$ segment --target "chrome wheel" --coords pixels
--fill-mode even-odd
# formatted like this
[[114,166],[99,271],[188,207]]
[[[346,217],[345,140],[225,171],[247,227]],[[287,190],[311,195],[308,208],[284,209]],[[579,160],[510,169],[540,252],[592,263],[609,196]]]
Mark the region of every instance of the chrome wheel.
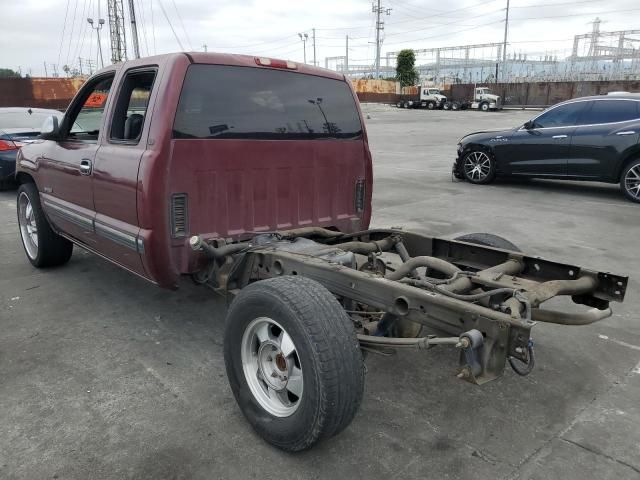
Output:
[[252,320],[244,332],[241,344],[241,358],[244,374],[248,385],[255,399],[269,413],[277,417],[287,417],[293,414],[298,408],[303,392],[303,373],[299,357],[292,339],[284,329],[275,321],[265,316]]
[[491,172],[491,159],[485,152],[475,151],[477,152],[472,152],[465,158],[464,167],[465,176],[470,180],[478,182],[485,180]]
[[626,190],[629,195],[635,199],[640,200],[640,164],[629,169],[625,176],[624,181],[624,185]]
[[19,194],[18,203],[18,218],[21,236],[26,252],[31,259],[35,259],[38,254],[38,230],[34,210],[28,195],[24,192]]

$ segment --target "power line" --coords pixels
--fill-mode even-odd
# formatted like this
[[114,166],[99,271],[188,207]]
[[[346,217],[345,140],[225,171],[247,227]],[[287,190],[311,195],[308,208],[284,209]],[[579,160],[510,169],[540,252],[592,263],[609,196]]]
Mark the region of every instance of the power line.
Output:
[[70,61],[70,56],[73,38],[75,28],[77,9],[78,11],[78,0],[75,0],[74,7],[73,15],[73,19],[71,23],[71,30],[69,38],[67,53],[65,64],[69,65]]
[[193,48],[188,34],[186,29],[185,28],[182,18],[174,0],[172,0],[173,5],[178,17],[181,26],[186,38],[189,45],[190,50],[193,50]]
[[67,2],[65,12],[65,16],[60,44],[58,55],[57,63],[59,66],[61,57],[63,46],[65,34],[67,22],[70,0],[67,0]]
[[161,0],[158,0],[161,10],[165,18],[168,23],[171,30],[182,52],[185,50],[179,38],[176,33],[163,5]]

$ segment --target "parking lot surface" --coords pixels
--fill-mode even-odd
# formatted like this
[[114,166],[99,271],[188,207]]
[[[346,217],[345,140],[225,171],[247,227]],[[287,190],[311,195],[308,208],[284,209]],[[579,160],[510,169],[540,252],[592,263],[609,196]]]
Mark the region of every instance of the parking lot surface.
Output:
[[537,180],[524,182],[500,181],[486,187],[451,181],[451,167],[458,138],[472,131],[521,125],[532,112],[508,111],[493,113],[402,110],[380,105],[363,106],[374,160],[373,226],[395,226],[448,237],[471,232],[491,232],[506,237],[529,253],[631,277],[625,303],[613,304],[614,316],[591,326],[567,327],[540,324],[533,328],[538,365],[530,376],[522,379],[508,369],[502,378],[479,387],[456,379],[457,352],[442,347],[420,352],[404,351],[393,357],[368,356],[366,393],[355,421],[341,435],[295,456],[278,451],[261,440],[244,420],[227,384],[222,353],[225,301],[186,280],[177,292],[163,291],[77,248],[68,266],[41,272],[31,267],[23,253],[15,218],[15,192],[0,192],[0,479],[143,479],[281,478],[586,479],[640,479],[640,303],[639,272],[640,206],[626,201],[616,185]]

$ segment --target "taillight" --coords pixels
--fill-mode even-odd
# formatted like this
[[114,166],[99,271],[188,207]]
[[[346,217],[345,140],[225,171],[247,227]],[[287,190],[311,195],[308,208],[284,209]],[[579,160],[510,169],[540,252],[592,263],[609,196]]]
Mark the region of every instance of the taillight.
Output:
[[262,57],[256,57],[255,60],[257,64],[263,66],[267,66],[275,68],[297,69],[297,65],[295,62],[273,59]]
[[19,148],[14,142],[7,140],[0,140],[0,151],[5,151],[16,150]]

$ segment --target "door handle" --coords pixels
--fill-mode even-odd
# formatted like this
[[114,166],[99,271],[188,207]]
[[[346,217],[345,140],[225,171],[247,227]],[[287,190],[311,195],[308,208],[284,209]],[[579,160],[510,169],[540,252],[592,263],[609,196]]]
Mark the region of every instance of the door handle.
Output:
[[637,133],[634,131],[623,131],[621,132],[617,132],[616,135],[623,136],[629,135],[633,135]]
[[569,136],[562,134],[564,135],[555,135],[551,137],[554,139],[561,139],[566,138]]
[[82,159],[80,163],[80,173],[83,175],[90,175],[92,171],[92,164],[91,160],[87,159]]

